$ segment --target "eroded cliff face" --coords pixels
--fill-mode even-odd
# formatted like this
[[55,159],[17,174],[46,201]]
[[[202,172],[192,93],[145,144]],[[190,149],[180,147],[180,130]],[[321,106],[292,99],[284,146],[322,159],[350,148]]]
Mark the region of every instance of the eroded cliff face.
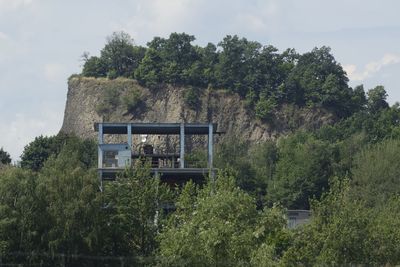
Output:
[[[226,132],[225,136],[232,136],[256,142],[273,139],[291,132],[296,129],[315,129],[320,127],[324,124],[329,124],[334,121],[334,117],[326,111],[315,109],[301,109],[291,106],[282,106],[267,123],[256,119],[253,113],[247,109],[243,101],[238,95],[219,90],[203,90],[198,106],[194,109],[187,106],[184,100],[184,88],[169,86],[154,90],[142,87],[135,80],[119,78],[115,80],[110,80],[103,78],[88,78],[76,77],[70,79],[68,85],[68,92],[63,124],[61,132],[72,134],[85,138],[95,138],[96,134],[93,126],[95,122],[107,121],[112,122],[191,122],[205,123],[212,122],[218,124],[218,131]],[[143,104],[141,108],[133,112],[127,112],[126,106],[122,104],[117,105],[114,110],[103,116],[98,115],[96,109],[104,98],[104,93],[109,88],[115,88],[121,95],[130,90],[138,90],[142,93]]]

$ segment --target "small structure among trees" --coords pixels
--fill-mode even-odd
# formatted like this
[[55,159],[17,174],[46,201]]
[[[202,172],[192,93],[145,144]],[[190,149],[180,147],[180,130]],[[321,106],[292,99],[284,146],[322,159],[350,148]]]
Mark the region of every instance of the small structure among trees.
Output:
[[[98,133],[98,170],[101,181],[106,180],[115,179],[117,173],[132,165],[148,163],[150,166],[151,173],[160,176],[161,180],[171,183],[177,183],[191,179],[204,179],[205,175],[214,174],[215,170],[213,167],[213,144],[214,134],[217,134],[217,124],[209,123],[103,123],[95,123],[95,129]],[[187,147],[185,143],[186,139],[196,135],[207,136],[207,154],[204,159],[186,160]],[[163,144],[161,136],[172,136],[179,137],[178,145]],[[156,135],[159,141],[155,144],[148,143],[148,135]],[[126,137],[125,141],[120,142],[114,140],[119,140],[122,135]]]

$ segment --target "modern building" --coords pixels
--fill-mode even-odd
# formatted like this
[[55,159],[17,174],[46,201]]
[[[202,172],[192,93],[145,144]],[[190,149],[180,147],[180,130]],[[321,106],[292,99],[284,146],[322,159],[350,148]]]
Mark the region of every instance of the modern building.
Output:
[[[128,167],[135,166],[135,162],[140,161],[145,161],[150,162],[150,172],[160,176],[161,180],[171,183],[179,183],[180,180],[195,179],[202,179],[209,174],[214,175],[215,171],[213,167],[213,146],[215,134],[220,134],[217,130],[217,124],[210,123],[206,124],[196,123],[114,123],[104,122],[100,123],[95,123],[94,127],[98,134],[98,169],[100,180],[111,180],[115,179],[118,173]],[[206,136],[207,156],[203,161],[194,161],[186,160],[187,149],[185,140],[194,136]],[[172,148],[168,145],[162,144],[162,140],[170,140],[166,137],[174,136],[178,144]],[[155,144],[148,142],[150,136],[156,137],[160,141]]]

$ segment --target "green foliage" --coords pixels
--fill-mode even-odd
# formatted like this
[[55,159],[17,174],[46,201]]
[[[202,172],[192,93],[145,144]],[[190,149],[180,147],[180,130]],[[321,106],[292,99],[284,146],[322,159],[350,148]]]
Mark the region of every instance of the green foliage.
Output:
[[357,199],[361,199],[367,202],[367,204],[372,206],[379,205],[384,205],[392,196],[400,194],[400,189],[397,180],[400,175],[400,163],[399,159],[400,151],[400,140],[387,140],[364,150],[355,158],[354,167],[352,171],[353,175],[352,184],[352,196]]
[[38,171],[43,167],[44,163],[51,155],[58,154],[64,142],[65,136],[59,135],[61,136],[54,136],[48,137],[42,136],[36,137],[34,141],[25,146],[24,150],[21,156],[21,166],[24,168],[30,169],[34,171]]
[[109,114],[116,109],[119,104],[121,103],[120,96],[121,88],[115,87],[109,87],[107,88],[106,88],[102,96],[102,97],[96,107],[96,111],[100,116],[104,116]]
[[259,99],[255,107],[255,113],[256,117],[262,120],[266,120],[271,119],[271,117],[277,106],[276,102],[272,99],[260,98],[262,99]]
[[332,167],[333,152],[331,146],[327,143],[316,139],[307,133],[300,132],[287,138],[282,138],[278,143],[278,154],[279,160],[276,166],[276,173],[270,182],[267,189],[267,202],[272,203],[279,202],[286,207],[294,209],[309,209],[309,198],[319,197],[324,190],[328,188],[328,181],[333,172]]
[[40,208],[40,203],[35,202],[36,193],[35,192],[35,181],[36,175],[29,170],[24,170],[20,168],[8,167],[0,170],[0,251],[1,255],[7,255],[6,257],[2,256],[2,260],[6,262],[12,257],[10,253],[17,251],[23,251],[30,250],[31,253],[40,250],[40,241],[41,237],[37,230],[43,226],[44,218],[41,218]]
[[50,266],[56,266],[64,264],[68,266],[95,266],[99,265],[120,266],[120,256],[125,256],[124,260],[127,265],[144,264],[142,258],[153,254],[158,244],[155,237],[163,223],[163,215],[160,203],[171,201],[171,194],[166,185],[160,185],[159,180],[150,176],[150,172],[146,167],[136,166],[134,171],[128,170],[112,184],[105,185],[104,192],[99,191],[97,173],[93,168],[92,153],[96,154],[97,150],[91,151],[93,146],[85,140],[70,140],[63,146],[57,155],[53,154],[38,172],[34,172],[20,168],[8,167],[0,170],[0,249],[2,263]]
[[[89,57],[85,54],[85,64],[81,73],[85,76],[116,78],[121,76],[135,78],[141,84],[153,89],[162,88],[162,84],[184,85],[189,87],[185,93],[185,98],[189,107],[196,105],[195,101],[197,97],[192,88],[222,88],[235,93],[246,99],[247,107],[254,110],[257,117],[261,119],[266,119],[270,117],[274,110],[284,103],[297,105],[301,107],[306,106],[326,109],[333,113],[340,118],[347,117],[363,109],[366,104],[365,92],[360,86],[353,89],[348,86],[348,79],[342,67],[336,61],[328,47],[315,48],[310,52],[300,55],[293,49],[288,49],[281,53],[275,47],[229,35],[216,45],[209,43],[204,47],[193,45],[194,36],[183,33],[171,33],[168,38],[156,37],[147,44],[147,48],[134,45],[130,36],[122,32],[118,32],[109,37],[100,57]],[[378,98],[385,98],[377,88],[375,93],[371,92],[369,107],[375,101],[377,106],[382,106]],[[101,110],[107,110],[107,106],[102,103]]]
[[236,183],[239,187],[254,196],[257,201],[257,205],[261,205],[266,201],[264,200],[268,185],[272,180],[275,173],[275,166],[278,159],[278,152],[275,142],[267,142],[251,146],[247,143],[236,139],[231,138],[223,141],[216,146],[215,164],[218,168],[230,170],[231,172],[235,173]]
[[362,132],[365,136],[367,142],[374,143],[381,141],[387,138],[393,138],[398,137],[398,128],[400,125],[400,110],[398,105],[394,105],[391,107],[383,108],[373,113],[366,110],[362,110],[354,114],[350,117],[337,123],[334,125],[324,126],[317,131],[317,135],[326,140],[333,141],[343,140],[349,138],[353,135]]
[[111,36],[107,37],[107,43],[101,51],[101,57],[89,57],[88,53],[83,56],[85,61],[82,72],[83,76],[92,77],[107,77],[110,79],[114,79],[118,77],[133,77],[134,72],[143,58],[146,50],[145,47],[135,46],[131,37],[127,33],[121,32],[114,32]]
[[142,105],[144,104],[143,95],[141,91],[139,89],[135,88],[131,90],[130,90],[123,95],[122,98],[122,102],[128,112],[133,112],[137,109]]
[[127,33],[121,32],[115,32],[107,38],[107,42],[105,46],[101,51],[101,58],[107,66],[108,70],[108,75],[109,77],[111,72],[115,78],[119,76],[129,77],[137,67],[141,59],[143,58],[144,50],[139,47],[135,47],[131,38]]
[[[177,210],[171,217],[165,229],[160,236],[160,251],[164,264],[170,266],[233,266],[244,265],[250,261],[261,262],[268,260],[272,262],[275,256],[275,250],[265,252],[264,248],[277,246],[276,238],[283,229],[285,222],[281,212],[277,210],[267,210],[261,213],[257,211],[253,198],[235,186],[234,178],[225,174],[220,174],[215,183],[211,182],[203,189],[198,190],[192,183],[188,183],[183,189],[177,201]],[[253,252],[261,243],[262,247]]]
[[386,101],[387,95],[386,91],[383,86],[377,86],[373,89],[370,89],[367,93],[368,98],[367,103],[368,108],[370,112],[375,113],[380,110],[383,109],[388,108],[389,105]]
[[[103,192],[99,191],[97,174],[95,169],[97,149],[93,141],[81,140],[75,137],[39,137],[25,149],[35,156],[47,151],[47,157],[31,157],[40,160],[41,167],[37,170],[7,166],[0,169],[0,251],[2,264],[14,265],[71,266],[119,266],[123,264],[131,266],[302,266],[346,265],[391,266],[400,263],[399,243],[400,237],[400,198],[397,184],[400,141],[389,137],[394,136],[399,126],[394,121],[398,113],[398,106],[382,109],[374,113],[363,111],[336,125],[326,127],[314,133],[299,132],[278,140],[252,145],[232,139],[218,144],[215,161],[219,168],[231,170],[220,173],[201,187],[189,181],[173,195],[170,188],[151,175],[148,166],[141,163],[122,173],[115,181],[104,184]],[[284,208],[312,208],[312,217],[310,222],[295,229],[286,229],[285,209],[273,203],[282,203]],[[344,125],[355,127],[362,118],[367,118],[369,127],[363,131],[343,133]],[[203,150],[188,155],[188,160],[206,158]],[[176,210],[164,213],[163,207],[174,202]],[[370,139],[377,132],[381,132],[382,139]]]
[[96,109],[97,114],[106,118],[122,104],[127,112],[132,113],[140,110],[145,108],[145,104],[143,92],[138,88],[134,88],[126,89],[119,85],[111,86],[106,88],[102,94],[97,104]]
[[216,147],[215,164],[217,168],[229,170],[235,173],[236,181],[237,185],[241,188],[248,192],[253,192],[257,188],[255,179],[255,171],[252,167],[248,159],[249,144],[241,140],[238,140],[232,137],[227,139],[222,142]]
[[114,239],[112,248],[113,254],[120,255],[127,255],[148,256],[153,255],[158,244],[155,238],[161,227],[163,218],[162,205],[171,201],[172,195],[170,191],[165,184],[161,184],[159,179],[151,176],[149,168],[136,165],[133,170],[129,169],[124,172],[116,181],[106,185],[104,192],[104,201],[107,206],[106,210],[107,218],[107,227],[106,231],[110,234],[109,238]]
[[143,84],[152,88],[162,82],[174,84],[187,84],[189,80],[194,81],[201,77],[198,60],[200,56],[193,45],[190,44],[195,40],[194,36],[183,33],[171,33],[168,39],[156,37],[150,42],[148,44],[148,48],[143,59],[135,73],[135,78]]
[[200,97],[201,97],[199,88],[190,87],[184,91],[184,101],[187,106],[192,109],[196,110],[199,106],[201,103]]
[[7,165],[11,163],[11,159],[10,154],[1,147],[0,150],[0,165]]
[[56,156],[60,153],[61,149],[65,146],[69,149],[79,152],[79,156],[81,161],[85,164],[86,168],[92,167],[96,161],[95,158],[97,154],[96,144],[91,140],[80,140],[79,138],[62,134],[59,135],[47,137],[42,136],[36,137],[34,141],[25,146],[24,150],[21,156],[21,167],[35,171],[39,171],[43,167],[45,162],[52,156]]
[[308,266],[329,264],[334,266],[355,265],[378,266],[399,264],[400,257],[397,239],[399,238],[400,232],[398,231],[399,219],[398,211],[400,202],[397,196],[388,200],[385,206],[378,208],[373,208],[365,206],[363,201],[354,201],[351,197],[350,181],[346,179],[341,181],[336,178],[332,183],[330,192],[324,195],[321,201],[312,202],[313,216],[311,223],[295,231],[290,248],[284,254],[280,262],[285,266],[303,265]]
[[107,74],[107,68],[105,62],[100,58],[94,56],[89,58],[85,58],[85,61],[82,72],[82,75],[86,77],[96,77],[94,78],[101,77],[105,77]]

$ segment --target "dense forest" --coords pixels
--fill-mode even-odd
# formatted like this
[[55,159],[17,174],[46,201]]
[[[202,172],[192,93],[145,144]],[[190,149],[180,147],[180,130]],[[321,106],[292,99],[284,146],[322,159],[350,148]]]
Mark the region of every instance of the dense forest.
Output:
[[[218,46],[210,44],[203,48],[191,45],[195,37],[184,34],[172,34],[168,39],[156,38],[145,47],[135,46],[128,35],[118,33],[111,36],[99,57],[86,57],[82,75],[114,78],[120,76],[131,77],[155,90],[162,90],[162,83],[186,85],[190,96],[191,89],[217,88],[238,93],[260,119],[281,104],[324,108],[337,115],[337,122],[311,131],[295,131],[287,136],[257,144],[228,136],[216,146],[215,165],[220,170],[215,180],[208,179],[202,186],[189,182],[182,187],[170,187],[151,176],[147,165],[135,166],[122,172],[115,181],[106,183],[100,192],[97,171],[97,146],[95,142],[61,134],[48,137],[40,136],[26,146],[21,156],[20,166],[12,166],[8,152],[0,149],[0,265],[15,264],[47,266],[257,266],[392,265],[400,264],[400,155],[400,105],[388,105],[384,87],[378,86],[365,93],[362,85],[350,89],[345,72],[325,47],[300,55],[291,49],[279,54],[276,48],[228,35]],[[293,229],[287,228],[287,209],[311,209],[311,222]],[[192,158],[201,157],[205,152],[200,149],[187,156]],[[165,209],[172,202],[175,210]]]
[[362,109],[365,103],[365,93],[362,87],[350,88],[347,83],[348,79],[343,69],[335,60],[328,47],[315,48],[310,52],[303,54],[299,54],[293,49],[288,49],[281,53],[274,47],[270,45],[265,45],[236,36],[227,36],[217,45],[209,43],[204,47],[193,45],[194,36],[183,33],[173,33],[167,38],[156,37],[144,47],[134,45],[133,41],[127,33],[117,32],[110,36],[99,57],[91,56],[87,53],[83,54],[84,63],[82,75],[89,77],[107,77],[111,79],[119,77],[126,77],[135,79],[145,86],[156,89],[162,88],[163,83],[186,86],[188,102],[195,101],[199,91],[209,88],[227,90],[238,94],[243,97],[249,108],[254,111],[256,116],[261,119],[267,119],[275,108],[284,103],[294,104],[300,106],[321,107],[329,110],[340,118],[346,117]]

